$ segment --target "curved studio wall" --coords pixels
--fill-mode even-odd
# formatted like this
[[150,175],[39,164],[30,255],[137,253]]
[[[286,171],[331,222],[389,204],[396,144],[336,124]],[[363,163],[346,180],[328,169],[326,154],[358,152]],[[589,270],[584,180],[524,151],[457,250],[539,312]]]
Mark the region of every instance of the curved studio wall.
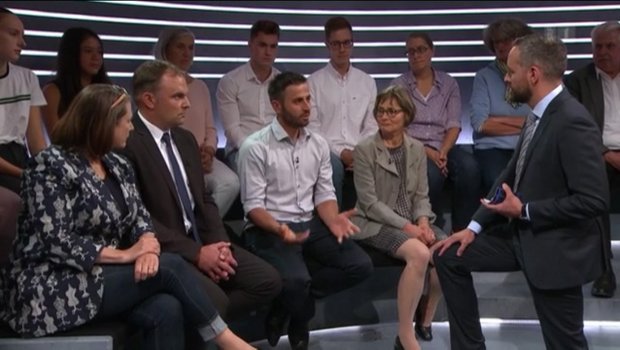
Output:
[[[434,66],[451,74],[459,82],[463,103],[463,129],[459,143],[471,143],[471,131],[468,115],[471,84],[476,71],[494,58],[482,43],[482,30],[490,22],[501,17],[513,16],[523,19],[535,29],[562,37],[569,49],[569,71],[585,64],[591,59],[590,34],[592,27],[604,21],[620,18],[620,3],[608,1],[522,1],[518,2],[498,1],[354,1],[330,2],[308,1],[207,1],[186,2],[108,1],[4,1],[3,5],[18,14],[25,24],[27,46],[18,64],[34,69],[42,85],[53,76],[58,41],[64,30],[72,26],[86,26],[97,32],[104,42],[106,67],[115,83],[128,87],[133,70],[143,61],[152,58],[151,52],[159,31],[163,26],[178,25],[188,27],[196,33],[196,56],[192,71],[194,76],[205,80],[213,95],[220,77],[248,59],[247,41],[251,24],[258,19],[267,18],[279,22],[282,31],[276,68],[309,74],[327,64],[327,54],[323,41],[323,25],[327,18],[337,15],[347,16],[354,28],[353,64],[375,77],[379,90],[408,68],[404,50],[404,41],[410,31],[421,30],[429,32],[436,45]],[[224,135],[220,132],[220,145],[225,144]],[[219,127],[219,118],[214,110],[216,121]]]

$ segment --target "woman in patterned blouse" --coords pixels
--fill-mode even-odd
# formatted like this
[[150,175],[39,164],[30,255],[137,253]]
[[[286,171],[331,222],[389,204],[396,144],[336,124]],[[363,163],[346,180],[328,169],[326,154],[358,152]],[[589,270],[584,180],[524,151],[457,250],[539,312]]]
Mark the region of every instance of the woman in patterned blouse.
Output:
[[184,349],[184,324],[195,327],[205,342],[212,339],[223,349],[253,349],[229,330],[202,289],[194,287],[194,269],[176,254],[160,254],[160,246],[152,230],[151,220],[139,197],[132,168],[126,160],[110,151],[124,146],[132,127],[130,100],[124,89],[114,85],[91,84],[79,93],[53,131],[52,138],[54,145],[38,154],[22,176],[24,209],[18,220],[18,231],[8,266],[2,273],[0,296],[3,306],[0,315],[16,332],[24,336],[42,336],[73,328],[92,320],[123,317],[143,331],[145,349]]

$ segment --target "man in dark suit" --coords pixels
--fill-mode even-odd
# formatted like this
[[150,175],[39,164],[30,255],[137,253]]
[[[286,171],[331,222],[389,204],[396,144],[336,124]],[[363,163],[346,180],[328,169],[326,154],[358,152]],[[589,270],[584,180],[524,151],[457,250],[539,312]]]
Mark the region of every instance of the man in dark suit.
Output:
[[434,260],[448,307],[452,349],[485,349],[471,271],[523,271],[530,289],[540,322],[547,349],[567,350],[588,348],[583,331],[583,304],[582,285],[598,277],[603,270],[601,217],[608,209],[609,195],[603,160],[600,156],[601,142],[600,132],[584,107],[562,88],[562,79],[566,64],[566,49],[560,40],[539,35],[529,35],[517,40],[508,57],[508,72],[505,77],[515,102],[528,103],[532,109],[513,157],[494,185],[493,191],[499,186],[506,195],[491,201],[485,198],[467,228],[453,235],[441,243]]
[[190,105],[185,74],[170,63],[162,61],[149,61],[139,66],[133,75],[133,94],[138,107],[133,119],[134,129],[123,152],[133,163],[143,201],[151,215],[163,251],[178,253],[202,272],[197,283],[202,283],[221,314],[230,319],[237,317],[261,304],[267,303],[277,295],[281,288],[280,276],[275,269],[261,259],[230,242],[214,201],[204,186],[199,148],[191,133],[179,127],[183,121],[185,111]]
[[[620,74],[620,24],[616,21],[608,21],[594,28],[592,32],[593,62],[575,71],[565,78],[565,85],[572,95],[586,107],[598,125],[603,135],[603,148],[602,153],[605,160],[610,189],[615,193],[620,187],[620,107]],[[611,228],[609,215],[605,215],[604,237],[605,271],[594,283],[591,291],[592,295],[599,297],[613,297],[616,287],[616,281],[611,262]]]

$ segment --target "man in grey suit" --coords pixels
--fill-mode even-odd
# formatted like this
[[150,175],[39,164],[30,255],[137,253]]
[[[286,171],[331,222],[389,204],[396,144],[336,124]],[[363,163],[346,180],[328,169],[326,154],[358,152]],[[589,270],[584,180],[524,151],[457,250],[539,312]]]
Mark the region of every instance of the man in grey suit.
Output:
[[532,109],[513,157],[494,185],[491,194],[499,187],[504,194],[492,200],[484,199],[468,227],[443,241],[435,255],[435,263],[448,308],[452,349],[485,349],[471,271],[523,271],[533,298],[547,349],[569,350],[589,348],[583,332],[583,304],[582,285],[601,275],[603,269],[601,216],[608,210],[609,195],[604,165],[600,152],[602,147],[600,131],[585,108],[563,88],[562,79],[566,64],[566,49],[560,40],[539,35],[530,35],[517,40],[508,57],[508,72],[504,78],[511,91],[515,102],[528,103]]
[[[593,62],[575,71],[565,78],[565,85],[572,95],[586,107],[594,118],[602,133],[604,147],[602,153],[605,160],[609,184],[612,191],[620,189],[620,47],[620,24],[616,21],[609,21],[595,27],[592,32]],[[603,245],[604,246],[605,272],[594,282],[591,292],[593,296],[612,298],[616,288],[616,281],[611,262],[611,228],[609,215],[605,215]]]

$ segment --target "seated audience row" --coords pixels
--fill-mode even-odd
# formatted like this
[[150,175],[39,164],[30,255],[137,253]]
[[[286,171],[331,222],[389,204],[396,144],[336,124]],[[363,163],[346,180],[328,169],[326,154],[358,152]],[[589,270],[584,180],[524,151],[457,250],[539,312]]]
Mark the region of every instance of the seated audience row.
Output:
[[[308,349],[308,323],[314,314],[314,300],[355,285],[372,272],[372,261],[349,237],[405,261],[397,296],[399,323],[395,349],[420,349],[414,334],[425,340],[433,339],[430,326],[441,293],[438,280],[445,289],[451,324],[452,348],[483,345],[471,279],[460,271],[524,269],[538,310],[546,344],[551,348],[584,348],[583,313],[578,311],[580,285],[601,275],[591,292],[598,296],[612,296],[616,283],[610,262],[607,185],[602,166],[600,132],[605,142],[604,158],[612,175],[616,170],[613,122],[596,124],[563,88],[560,80],[566,67],[566,49],[560,41],[532,34],[520,20],[491,23],[484,39],[497,56],[494,66],[485,67],[476,77],[478,106],[474,156],[454,146],[460,130],[460,94],[455,79],[431,67],[434,45],[426,33],[411,33],[406,44],[410,70],[377,96],[374,80],[350,64],[353,33],[348,20],[337,16],[326,22],[325,35],[331,63],[307,79],[297,73],[277,71],[273,66],[279,35],[278,24],[264,19],[251,27],[250,61],[221,79],[216,96],[228,139],[225,156],[239,176],[213,157],[217,143],[208,88],[188,73],[193,60],[194,33],[179,27],[162,31],[154,53],[159,60],[142,63],[133,75],[133,94],[138,110],[132,115],[128,93],[110,83],[104,70],[101,41],[94,32],[80,27],[68,30],[61,41],[58,77],[43,89],[50,103],[43,109],[53,145],[41,152],[45,145],[37,106],[46,104],[32,71],[13,65],[24,45],[22,21],[6,9],[0,10],[0,24],[19,34],[2,43],[0,63],[12,82],[6,116],[16,115],[15,128],[0,130],[8,139],[0,145],[0,184],[20,194],[25,204],[8,266],[0,271],[0,294],[4,306],[0,317],[22,336],[41,336],[72,328],[92,320],[126,315],[129,322],[144,330],[144,348],[175,348],[184,344],[184,323],[195,329],[200,341],[214,340],[221,348],[252,348],[228,329],[224,320],[239,319],[255,308],[271,303],[265,324],[269,343],[275,346],[286,325],[292,349]],[[618,22],[609,22],[593,30],[596,73],[603,76],[604,118],[611,121],[618,54],[613,50],[620,37]],[[244,234],[248,251],[230,242],[221,219],[240,186],[247,224]],[[484,171],[482,187],[497,175],[489,193],[502,193],[476,210],[482,181],[475,155],[481,163],[511,148],[515,150],[501,175]],[[445,179],[453,182],[452,230],[459,232],[444,240],[443,226],[440,199]],[[586,73],[576,72],[565,80],[569,89],[585,103],[599,99],[579,90]],[[540,256],[548,257],[552,248],[560,252],[561,266],[541,267]],[[569,236],[589,254],[578,254],[565,244],[572,228],[595,227]],[[336,194],[352,179],[355,198],[348,202]],[[588,174],[566,162],[566,156],[588,165]],[[490,113],[492,100],[504,105],[497,114]],[[547,183],[558,178],[566,178],[566,188]],[[58,301],[63,294],[72,295],[69,306]],[[528,120],[516,112],[527,103]],[[429,283],[427,296],[421,296],[426,279]],[[564,138],[576,139],[569,145],[559,142]],[[505,86],[494,81],[504,74]],[[506,233],[497,239],[490,231]],[[606,217],[606,224],[590,224]],[[34,157],[27,165],[28,149]],[[566,277],[570,267],[578,272]],[[339,211],[354,205],[358,210]],[[59,282],[42,285],[39,280]]]

